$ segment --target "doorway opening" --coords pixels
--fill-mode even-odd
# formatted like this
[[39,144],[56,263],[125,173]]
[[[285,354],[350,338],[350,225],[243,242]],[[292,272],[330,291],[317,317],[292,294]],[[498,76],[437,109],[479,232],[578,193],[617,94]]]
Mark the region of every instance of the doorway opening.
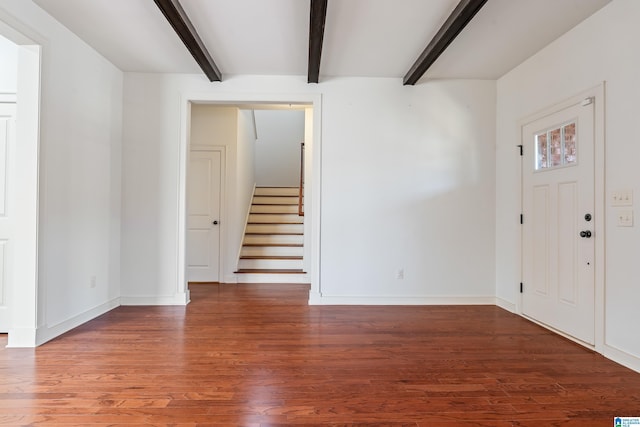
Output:
[[[305,146],[304,169],[305,195],[304,246],[304,269],[311,284],[310,301],[320,294],[319,273],[319,226],[320,208],[319,204],[320,170],[320,95],[268,95],[260,94],[249,96],[208,93],[183,97],[181,120],[182,134],[180,148],[180,207],[179,214],[178,293],[184,297],[185,303],[189,301],[188,283],[189,279],[189,202],[189,190],[188,179],[190,175],[191,153],[210,150],[215,146],[224,145],[219,141],[210,140],[203,145],[202,138],[195,137],[192,121],[202,107],[224,110],[232,110],[236,121],[235,130],[242,133],[251,128],[253,135],[247,137],[255,142],[255,110],[300,110],[304,117],[304,138]],[[224,180],[218,221],[220,246],[219,281],[225,283],[237,283],[236,265],[242,246],[242,241],[255,181],[256,170],[247,175],[242,169],[247,163],[247,153],[241,149],[226,147],[224,154]],[[208,221],[212,223],[217,220],[211,216]],[[253,126],[246,126],[246,121],[251,122]],[[245,127],[236,124],[244,121]],[[209,144],[209,149],[202,146]],[[250,180],[246,177],[253,174]]]

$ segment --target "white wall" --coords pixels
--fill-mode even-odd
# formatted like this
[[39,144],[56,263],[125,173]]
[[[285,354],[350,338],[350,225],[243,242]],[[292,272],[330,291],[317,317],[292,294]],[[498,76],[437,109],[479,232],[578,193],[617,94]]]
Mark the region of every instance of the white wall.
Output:
[[236,165],[238,161],[238,109],[234,107],[224,107],[212,105],[203,105],[193,104],[191,111],[191,145],[213,145],[226,147],[224,189],[223,209],[220,216],[221,246],[223,261],[220,267],[219,277],[221,282],[227,282],[226,277],[232,274],[236,266],[234,260],[237,256],[237,248],[242,238],[242,222],[244,218],[237,210],[237,190]]
[[[0,6],[0,18],[42,44],[40,132],[38,283],[38,342],[45,341],[117,305],[120,289],[120,204],[122,92],[123,74],[73,34],[34,4],[21,0],[5,0]],[[95,276],[95,288],[90,285]]]
[[274,110],[256,110],[255,115],[258,138],[256,145],[256,182],[258,186],[291,187],[299,187],[300,173],[300,145],[304,140],[304,111]]
[[[123,233],[123,251],[132,257],[123,268],[123,295],[148,294],[166,295],[175,289],[177,273],[177,219],[179,172],[180,117],[178,113],[182,100],[194,93],[258,95],[264,98],[270,94],[322,94],[322,134],[321,253],[321,297],[328,302],[429,302],[434,297],[482,298],[491,302],[495,291],[494,261],[495,228],[494,193],[495,83],[490,81],[440,81],[404,88],[400,79],[380,79],[366,78],[334,79],[317,85],[308,85],[303,77],[231,76],[221,84],[211,84],[199,75],[162,75],[125,73]],[[405,280],[395,279],[398,268],[405,268]]]
[[[440,81],[404,88],[398,80],[350,79],[323,84],[322,175],[322,296],[348,297],[369,302],[407,297],[406,302],[420,302],[421,298],[447,297],[494,296],[494,258],[490,251],[494,244],[494,179],[495,83],[487,81]],[[396,280],[397,269],[404,269],[404,280]]]
[[16,93],[17,89],[17,76],[18,54],[18,47],[12,42],[0,35],[0,93]]
[[599,267],[605,269],[605,354],[640,371],[640,336],[637,332],[637,308],[640,301],[640,264],[637,259],[640,249],[640,231],[637,225],[631,228],[616,227],[615,211],[610,202],[611,192],[620,189],[631,189],[640,196],[640,170],[637,165],[640,154],[637,127],[640,105],[637,101],[639,94],[640,57],[635,54],[640,36],[640,2],[633,0],[615,0],[610,4],[499,80],[497,84],[498,97],[497,120],[497,210],[496,255],[497,297],[511,304],[516,304],[519,278],[519,227],[516,221],[519,210],[519,172],[515,146],[519,142],[518,120],[606,81],[605,166],[605,231],[596,235],[605,239],[606,264]]
[[252,111],[230,107],[202,104],[193,104],[191,110],[191,145],[208,146],[224,146],[226,150],[225,182],[224,201],[223,205],[225,209],[221,218],[221,226],[224,230],[224,239],[220,240],[223,246],[224,260],[220,274],[221,281],[232,283],[235,279],[234,274],[243,237],[247,214],[250,206],[255,184],[254,171],[254,149],[255,141]]
[[251,206],[254,189],[256,185],[255,169],[256,147],[255,126],[253,111],[241,109],[238,112],[236,182],[236,208],[232,215],[237,219],[236,224],[237,228],[234,234],[235,238],[229,242],[229,250],[235,252],[233,257],[229,259],[226,277],[227,282],[232,281],[233,273],[237,268],[237,264],[242,244],[246,222]]

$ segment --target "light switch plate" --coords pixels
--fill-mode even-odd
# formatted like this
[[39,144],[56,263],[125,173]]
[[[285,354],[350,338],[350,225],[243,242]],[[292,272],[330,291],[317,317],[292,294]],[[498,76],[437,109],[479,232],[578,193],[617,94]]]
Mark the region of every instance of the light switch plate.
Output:
[[621,190],[613,191],[611,200],[612,206],[633,206],[633,191],[629,189],[627,190]]
[[629,209],[624,209],[626,210],[619,210],[617,213],[617,225],[620,227],[632,227],[633,225],[633,210]]

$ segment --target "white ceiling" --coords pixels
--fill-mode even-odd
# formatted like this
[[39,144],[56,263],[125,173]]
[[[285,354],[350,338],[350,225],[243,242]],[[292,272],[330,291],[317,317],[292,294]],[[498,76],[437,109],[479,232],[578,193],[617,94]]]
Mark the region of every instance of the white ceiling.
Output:
[[[457,4],[459,0],[329,0],[319,80],[340,76],[403,77]],[[309,0],[179,0],[223,75],[237,74],[272,75],[307,75],[309,19]],[[489,0],[486,4],[422,79],[467,78],[495,79],[501,76],[612,0]],[[175,73],[201,73],[200,69],[155,4],[153,0],[33,0],[123,71]]]

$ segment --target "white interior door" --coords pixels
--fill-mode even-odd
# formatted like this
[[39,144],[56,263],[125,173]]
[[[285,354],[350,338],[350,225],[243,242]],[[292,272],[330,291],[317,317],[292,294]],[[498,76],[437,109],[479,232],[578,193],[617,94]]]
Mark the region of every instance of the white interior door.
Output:
[[594,104],[589,101],[574,105],[546,116],[523,127],[523,273],[522,313],[527,316],[593,346],[595,331],[595,302],[594,239],[598,237],[595,229],[594,212]]
[[191,151],[188,168],[187,229],[187,280],[195,282],[219,282],[220,254],[220,205],[222,160],[220,151]]
[[12,175],[13,158],[15,151],[15,117],[16,105],[12,103],[0,103],[0,333],[7,333],[9,328],[9,318],[8,295],[10,288],[12,274],[11,269],[13,262],[12,250],[13,244],[13,219],[12,208],[14,183],[12,181]]

